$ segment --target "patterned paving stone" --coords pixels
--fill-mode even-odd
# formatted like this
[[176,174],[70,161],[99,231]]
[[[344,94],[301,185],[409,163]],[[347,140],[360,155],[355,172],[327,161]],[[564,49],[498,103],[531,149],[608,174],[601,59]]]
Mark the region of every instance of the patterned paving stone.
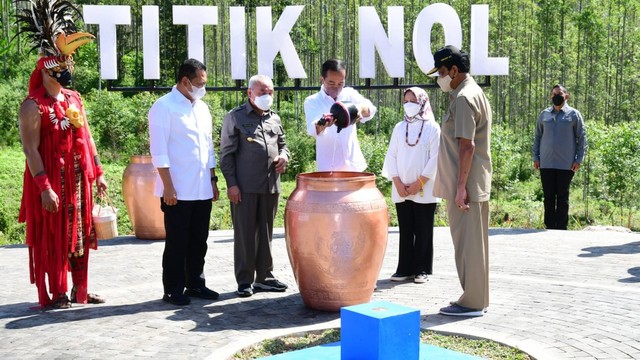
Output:
[[[69,310],[42,311],[37,308],[36,289],[28,283],[27,250],[24,246],[0,247],[0,298],[0,359],[176,358],[226,359],[240,349],[261,340],[286,334],[340,326],[339,314],[314,311],[304,307],[289,263],[282,229],[277,229],[273,245],[275,272],[279,279],[291,286],[285,293],[258,293],[247,299],[237,298],[233,271],[233,244],[231,231],[211,231],[205,269],[208,286],[221,293],[219,301],[193,300],[191,305],[181,308],[162,302],[161,265],[163,242],[142,240],[126,237],[101,242],[99,251],[92,253],[90,268],[90,290],[102,294],[107,300],[106,304],[75,306]],[[372,300],[388,301],[421,309],[421,327],[438,331],[492,339],[520,348],[539,359],[640,359],[640,238],[639,234],[608,231],[550,231],[494,228],[490,231],[491,305],[485,317],[469,319],[448,318],[437,314],[438,309],[459,296],[460,292],[448,228],[435,228],[434,274],[426,284],[395,283],[388,280],[397,263],[398,231],[392,227],[381,273]]]

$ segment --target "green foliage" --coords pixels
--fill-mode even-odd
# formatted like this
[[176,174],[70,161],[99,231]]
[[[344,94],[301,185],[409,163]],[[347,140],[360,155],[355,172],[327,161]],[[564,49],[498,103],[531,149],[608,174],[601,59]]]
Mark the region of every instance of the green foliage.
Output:
[[[108,185],[107,193],[110,201],[111,201],[110,205],[118,209],[117,216],[117,222],[118,232],[120,236],[129,235],[133,235],[133,228],[128,214],[123,196],[122,187],[123,175],[126,164],[116,163],[103,163],[103,166],[105,173],[104,175]],[[95,191],[95,185],[94,187],[94,193]]]
[[0,82],[0,106],[0,145],[13,145],[20,142],[19,133],[19,117],[18,115],[20,106],[27,93],[27,88],[25,83],[21,82],[17,79],[13,79],[12,81]]
[[219,136],[222,126],[222,122],[224,117],[228,111],[222,107],[220,96],[209,91],[202,100],[208,105],[213,119],[212,130],[214,143],[216,148],[219,148]]
[[[613,126],[608,126],[601,123],[594,123],[588,127],[589,148],[587,162],[587,170],[590,174],[592,181],[589,185],[589,192],[596,201],[600,211],[610,216],[612,225],[632,226],[633,213],[638,209],[638,203],[640,196],[637,190],[640,186],[640,174],[637,170],[640,166],[640,159],[637,154],[640,150],[640,130],[631,123],[624,123]],[[618,208],[618,218],[622,219],[626,216],[626,221],[616,221],[612,204]]]
[[300,173],[307,172],[315,170],[315,140],[305,132],[298,132],[294,130],[286,132],[286,141],[291,157],[286,172],[282,174],[282,179],[286,181],[295,180],[295,176]]
[[122,93],[92,90],[85,97],[85,105],[92,132],[102,157],[117,161],[125,159],[132,155],[141,154],[148,154],[149,150],[148,137],[148,123],[147,114],[151,106],[158,96],[150,93],[140,93],[130,98],[125,97]]
[[19,147],[4,147],[0,152],[0,195],[3,200],[0,204],[0,245],[22,243],[24,238],[25,229],[25,225],[17,222],[22,193],[22,183],[25,166],[25,157]]
[[93,89],[99,88],[99,63],[95,61],[99,55],[97,49],[97,42],[94,41],[86,44],[79,48],[74,56],[75,66],[75,72],[73,76],[73,88],[81,94],[88,94]]
[[390,188],[390,182],[385,178],[381,176],[384,161],[388,147],[388,138],[386,137],[365,134],[359,129],[358,139],[359,139],[361,149],[367,162],[368,167],[365,171],[370,172],[376,175],[376,186],[384,192]]
[[520,182],[529,180],[533,174],[531,155],[532,137],[534,135],[522,137],[517,135],[507,127],[503,126],[493,126],[491,140],[491,152],[493,168],[492,187],[492,194],[491,198],[498,200],[505,196],[513,198],[513,189]]

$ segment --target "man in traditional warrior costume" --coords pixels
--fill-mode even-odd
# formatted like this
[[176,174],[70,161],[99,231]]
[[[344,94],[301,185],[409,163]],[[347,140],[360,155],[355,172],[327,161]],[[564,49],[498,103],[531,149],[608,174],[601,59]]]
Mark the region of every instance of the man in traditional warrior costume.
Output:
[[[18,4],[26,3],[17,16],[21,28],[19,33],[25,33],[34,46],[32,50],[39,49],[40,57],[30,78],[28,96],[22,103],[19,114],[19,128],[26,162],[19,222],[26,222],[26,241],[29,251],[30,282],[36,284],[40,307],[69,308],[72,302],[83,303],[100,303],[105,302],[99,295],[87,293],[87,276],[89,249],[97,249],[97,242],[92,225],[92,184],[96,181],[98,194],[103,194],[107,188],[95,145],[90,132],[79,93],[65,88],[70,82],[74,67],[72,53],[80,46],[92,39],[92,35],[77,31],[74,20],[81,17],[79,10],[68,1],[52,0],[39,0],[25,1],[19,0]],[[67,272],[71,272],[73,285],[68,298]]]

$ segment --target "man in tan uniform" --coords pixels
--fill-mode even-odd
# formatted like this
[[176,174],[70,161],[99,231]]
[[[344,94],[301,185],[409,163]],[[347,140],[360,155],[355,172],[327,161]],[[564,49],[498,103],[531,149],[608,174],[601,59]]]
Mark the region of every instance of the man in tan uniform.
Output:
[[437,175],[434,187],[434,196],[440,197],[446,200],[448,219],[454,246],[457,270],[463,293],[459,299],[440,309],[440,314],[454,316],[482,316],[489,303],[489,289],[488,274],[489,264],[488,241],[489,208],[492,168],[490,152],[490,142],[492,115],[489,102],[482,90],[469,74],[469,56],[453,46],[447,45],[434,53],[435,67],[428,74],[438,72],[438,83],[442,90],[449,93],[450,105],[442,121]]

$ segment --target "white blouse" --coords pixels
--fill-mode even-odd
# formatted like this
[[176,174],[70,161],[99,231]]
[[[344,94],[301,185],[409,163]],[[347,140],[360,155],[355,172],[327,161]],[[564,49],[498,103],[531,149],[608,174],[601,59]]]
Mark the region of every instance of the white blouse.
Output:
[[[418,138],[423,120],[418,120],[411,123],[402,121],[395,125],[389,144],[381,175],[392,181],[393,177],[398,176],[403,183],[408,185],[418,180],[420,175],[428,178],[423,188],[423,194],[418,193],[407,197],[400,197],[394,184],[392,184],[392,201],[396,203],[411,200],[417,203],[439,203],[441,199],[433,196],[433,186],[437,170],[437,163],[440,135],[440,127],[435,121],[431,120],[424,121],[424,126],[418,142],[415,146],[410,146],[406,143],[415,144]],[[408,125],[408,137],[406,135],[407,123]]]

